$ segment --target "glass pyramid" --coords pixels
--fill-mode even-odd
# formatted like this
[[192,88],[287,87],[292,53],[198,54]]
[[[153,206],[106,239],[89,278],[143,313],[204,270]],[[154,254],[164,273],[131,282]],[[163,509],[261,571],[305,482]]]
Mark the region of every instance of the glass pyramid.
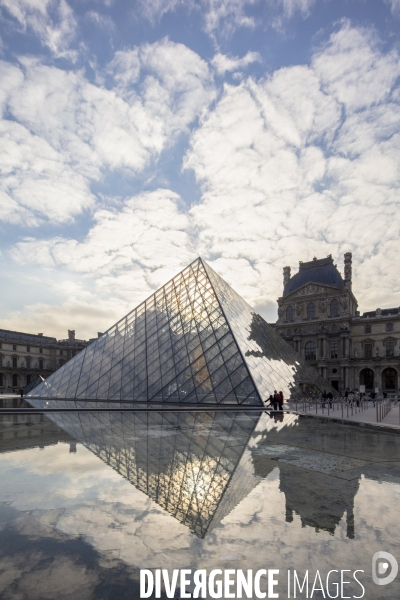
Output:
[[329,388],[329,384],[312,368],[301,362],[294,350],[220,277],[199,257],[164,286],[29,393],[26,398],[58,398],[167,403],[176,403],[246,405],[262,405],[274,389],[283,391],[285,398],[301,395],[304,385],[320,390]]

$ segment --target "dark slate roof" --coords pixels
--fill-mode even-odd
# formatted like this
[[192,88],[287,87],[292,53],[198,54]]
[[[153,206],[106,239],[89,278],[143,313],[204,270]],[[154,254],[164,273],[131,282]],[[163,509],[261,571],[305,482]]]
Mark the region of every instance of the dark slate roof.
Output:
[[344,282],[341,275],[334,264],[331,256],[323,259],[315,259],[311,261],[299,264],[299,272],[292,277],[284,287],[283,296],[287,295],[298,289],[308,283],[313,283],[331,286],[340,289],[344,288]]
[[371,317],[382,316],[399,315],[400,311],[399,308],[390,308],[386,309],[382,309],[379,315],[376,310],[363,313],[362,317],[360,318],[369,318]]
[[30,334],[26,333],[0,329],[0,338],[4,339],[8,339],[13,342],[29,342],[37,344],[46,343],[53,343],[57,341],[56,339],[57,338],[34,334]]

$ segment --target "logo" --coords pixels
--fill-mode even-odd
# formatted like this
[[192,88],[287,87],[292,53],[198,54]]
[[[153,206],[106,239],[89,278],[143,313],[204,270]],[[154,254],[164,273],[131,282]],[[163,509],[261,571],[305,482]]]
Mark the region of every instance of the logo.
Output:
[[[394,556],[389,553],[382,551],[380,551],[375,553],[372,559],[372,576],[374,583],[381,586],[386,585],[392,582],[396,577],[398,573],[398,565],[397,561]],[[381,576],[386,575],[383,577]]]

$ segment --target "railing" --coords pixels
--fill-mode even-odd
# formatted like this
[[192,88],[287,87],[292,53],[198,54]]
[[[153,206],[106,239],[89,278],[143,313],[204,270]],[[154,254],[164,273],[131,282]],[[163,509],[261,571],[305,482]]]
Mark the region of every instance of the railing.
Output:
[[379,400],[376,404],[376,418],[377,422],[381,422],[384,417],[389,413],[392,407],[392,403],[390,398],[386,398],[386,399]]
[[[381,422],[387,415],[393,407],[397,407],[399,403],[398,395],[392,398],[385,398],[381,397],[374,399],[368,399],[364,397],[339,397],[332,399],[317,398],[309,396],[289,402],[289,406],[297,412],[305,414],[313,413],[328,416],[333,415],[338,417],[347,418],[369,409],[375,407],[376,411],[376,421]],[[399,411],[399,424],[400,422],[400,409]]]

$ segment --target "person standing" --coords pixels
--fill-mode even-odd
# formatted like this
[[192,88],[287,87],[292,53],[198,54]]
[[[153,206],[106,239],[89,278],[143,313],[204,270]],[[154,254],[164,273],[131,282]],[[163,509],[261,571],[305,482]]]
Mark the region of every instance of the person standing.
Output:
[[279,410],[283,411],[283,405],[284,399],[283,392],[281,391],[278,392]]
[[273,403],[273,407],[274,411],[276,411],[278,410],[279,400],[278,392],[275,390],[274,389]]

